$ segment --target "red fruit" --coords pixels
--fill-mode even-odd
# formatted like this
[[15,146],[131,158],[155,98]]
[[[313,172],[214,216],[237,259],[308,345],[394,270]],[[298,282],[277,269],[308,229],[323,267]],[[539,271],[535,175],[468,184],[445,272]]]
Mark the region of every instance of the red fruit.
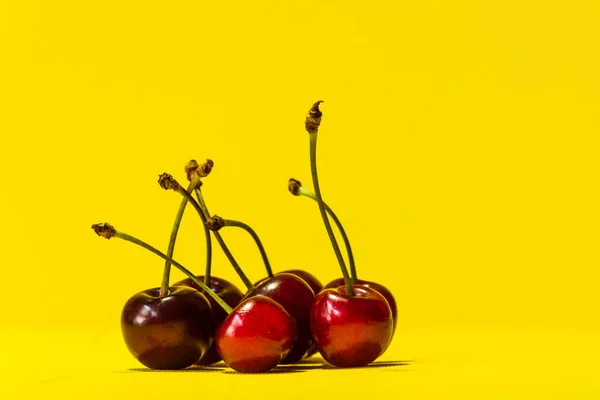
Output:
[[294,322],[290,316],[283,307],[270,298],[262,296],[253,296],[242,301],[223,322],[217,330],[216,341],[218,351],[224,362],[234,370],[244,373],[256,373],[265,372],[277,366],[291,350],[294,338]]
[[283,307],[293,319],[295,327],[295,333],[293,346],[291,351],[282,362],[284,364],[292,364],[306,357],[310,352],[314,350],[314,342],[310,330],[310,313],[313,302],[315,298],[314,292],[306,282],[297,276],[289,273],[279,273],[270,278],[265,279],[253,290],[247,293],[245,298],[249,298],[255,296],[263,296],[271,298]]
[[325,289],[316,296],[311,312],[310,326],[317,348],[325,360],[331,364],[340,367],[358,367],[367,365],[375,360],[385,351],[391,340],[393,325],[391,310],[385,298],[375,290],[367,287],[355,286],[356,296],[348,297],[345,286],[335,289]]
[[[233,283],[221,278],[210,276],[209,288],[215,293],[234,309],[239,304],[244,295]],[[215,324],[215,331],[212,336],[216,335],[216,330],[228,315],[222,307],[209,295],[205,294],[206,298],[210,303]],[[216,343],[214,340],[210,347],[206,352],[195,364],[204,366],[213,364],[221,360],[216,347]],[[193,288],[204,294],[204,290],[189,278],[187,278],[174,284],[173,286],[185,286]],[[204,276],[201,275],[196,277],[202,282],[204,282]]]
[[146,367],[154,369],[181,369],[192,365],[204,355],[214,340],[215,325],[211,308],[209,301],[199,291],[186,287],[170,287],[167,295],[159,298],[159,288],[150,289],[137,293],[127,301],[122,311],[121,322],[122,333],[126,344],[130,352]]
[[[392,314],[394,324],[393,329],[393,333],[395,332],[397,324],[397,307],[395,299],[391,292],[387,288],[382,285],[377,283],[359,279],[357,285],[368,287],[375,290],[385,297],[390,307]],[[337,288],[345,285],[344,278],[338,278],[327,284],[323,289],[333,288]]]

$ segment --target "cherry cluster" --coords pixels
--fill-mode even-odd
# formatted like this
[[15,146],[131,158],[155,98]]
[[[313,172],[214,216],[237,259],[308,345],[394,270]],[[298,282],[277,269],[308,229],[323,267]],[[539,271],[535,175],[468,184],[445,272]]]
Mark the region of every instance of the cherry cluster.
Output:
[[[158,181],[161,187],[181,194],[182,200],[175,219],[166,255],[152,246],[105,223],[91,225],[97,235],[109,239],[118,238],[137,244],[162,258],[165,262],[161,286],[136,293],[126,302],[121,315],[121,327],[126,346],[139,362],[151,369],[181,369],[193,366],[207,366],[223,360],[232,369],[244,373],[266,372],[279,364],[294,364],[319,352],[328,363],[338,367],[358,367],[368,365],[382,355],[391,343],[397,323],[396,302],[391,292],[381,284],[358,279],[350,242],[338,217],[322,199],[316,167],[317,138],[322,116],[318,101],[310,108],[304,125],[310,137],[310,159],[314,193],[304,188],[298,179],[289,179],[288,188],[294,196],[303,196],[316,201],[343,275],[325,286],[314,275],[302,270],[287,270],[274,274],[260,238],[250,226],[240,221],[225,219],[217,215],[210,216],[202,192],[203,179],[209,175],[215,165],[211,159],[199,164],[193,159],[184,167],[189,184],[187,191],[168,173],[161,174]],[[204,275],[195,275],[172,258],[181,219],[188,204],[193,206],[202,220],[206,239],[206,269]],[[264,260],[267,277],[253,284],[245,274],[220,234],[224,227],[240,227],[252,236]],[[231,282],[211,275],[213,236],[246,287],[245,294]],[[339,231],[346,249],[349,272],[330,223],[330,217]],[[171,265],[179,268],[188,278],[173,284],[169,283]]]

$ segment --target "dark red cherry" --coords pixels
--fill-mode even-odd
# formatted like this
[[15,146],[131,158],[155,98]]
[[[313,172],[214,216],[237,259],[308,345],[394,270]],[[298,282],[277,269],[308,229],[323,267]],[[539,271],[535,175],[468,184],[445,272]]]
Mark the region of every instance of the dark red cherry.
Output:
[[[292,274],[297,276],[306,282],[310,286],[316,296],[323,288],[322,283],[313,275],[305,271],[301,270],[287,270],[279,272],[280,273],[287,273]],[[257,286],[269,278],[265,277],[254,284],[254,286]]]
[[193,288],[183,287],[170,287],[167,295],[159,297],[159,288],[149,289],[136,294],[127,301],[122,311],[121,318],[122,333],[128,349],[142,364],[149,368],[156,369],[180,369],[188,367],[197,362],[208,350],[214,339],[215,325],[210,304],[204,295]]
[[311,288],[316,296],[323,288],[323,284],[313,275],[303,270],[295,270],[290,270],[282,271],[282,273],[289,273],[297,276],[304,280]]

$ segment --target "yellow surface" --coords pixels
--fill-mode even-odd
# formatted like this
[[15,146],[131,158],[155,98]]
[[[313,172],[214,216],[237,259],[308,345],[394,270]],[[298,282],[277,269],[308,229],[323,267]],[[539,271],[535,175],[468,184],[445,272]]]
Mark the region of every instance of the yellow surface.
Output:
[[[248,398],[344,393],[343,383],[351,384],[357,396],[421,398],[598,398],[600,318],[598,146],[600,91],[598,2],[373,1],[255,2],[54,1],[0,0],[0,204],[3,305],[0,317],[1,398],[20,398],[25,393],[76,398],[156,398],[194,392],[199,387],[223,386],[220,398],[240,398],[243,388],[251,392]],[[354,246],[360,277],[386,283],[399,301],[399,332],[383,361],[411,360],[408,365],[356,370],[323,370],[256,376],[236,376],[225,373],[143,373],[122,344],[118,324],[121,307],[133,292],[159,285],[163,262],[133,245],[97,238],[89,227],[104,220],[165,250],[180,196],[158,188],[157,174],[168,171],[183,181],[183,165],[191,158],[213,158],[216,168],[203,187],[211,212],[247,222],[259,232],[276,270],[305,267],[326,282],[340,275],[315,203],[290,196],[285,186],[292,175],[310,188],[308,137],[303,128],[305,112],[318,99],[325,100],[318,154],[324,197],[342,219]],[[202,230],[192,211],[185,216],[176,250],[177,260],[201,274],[204,256]],[[256,281],[264,275],[256,248],[241,231],[223,232],[246,272]],[[241,284],[219,252],[215,259],[215,274]]]
[[[254,375],[238,374],[220,364],[205,370],[194,369],[174,372],[150,372],[130,357],[116,332],[99,331],[89,332],[54,332],[46,337],[50,346],[36,349],[37,361],[19,360],[16,365],[1,364],[3,387],[0,393],[5,399],[33,397],[43,398],[94,399],[122,399],[206,398],[200,391],[202,387],[212,391],[214,398],[236,399],[241,398],[259,399],[306,398],[339,398],[350,392],[353,398],[395,399],[399,398],[422,399],[597,399],[600,392],[597,363],[600,354],[597,333],[482,331],[405,331],[401,332],[388,352],[370,367],[350,370],[323,367],[323,360],[316,356],[295,366],[280,366],[266,374]],[[8,337],[14,344],[28,348],[37,337],[31,333],[24,337]],[[346,383],[353,387],[345,390]]]

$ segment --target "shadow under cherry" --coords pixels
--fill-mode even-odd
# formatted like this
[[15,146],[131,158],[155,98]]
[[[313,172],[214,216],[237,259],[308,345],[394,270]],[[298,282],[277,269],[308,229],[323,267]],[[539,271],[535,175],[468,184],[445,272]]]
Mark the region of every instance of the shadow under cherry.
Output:
[[396,367],[403,367],[411,364],[412,362],[407,360],[389,361],[376,361],[365,366],[344,368],[335,366],[330,364],[321,358],[308,358],[297,363],[288,365],[279,365],[271,370],[266,372],[256,374],[256,373],[251,374],[241,373],[230,369],[223,361],[209,366],[192,366],[184,369],[176,370],[156,370],[148,368],[131,368],[126,371],[133,372],[154,372],[161,373],[170,372],[183,373],[206,372],[218,372],[226,374],[239,375],[258,375],[287,374],[305,372],[316,370],[333,370],[356,369],[372,369]]

